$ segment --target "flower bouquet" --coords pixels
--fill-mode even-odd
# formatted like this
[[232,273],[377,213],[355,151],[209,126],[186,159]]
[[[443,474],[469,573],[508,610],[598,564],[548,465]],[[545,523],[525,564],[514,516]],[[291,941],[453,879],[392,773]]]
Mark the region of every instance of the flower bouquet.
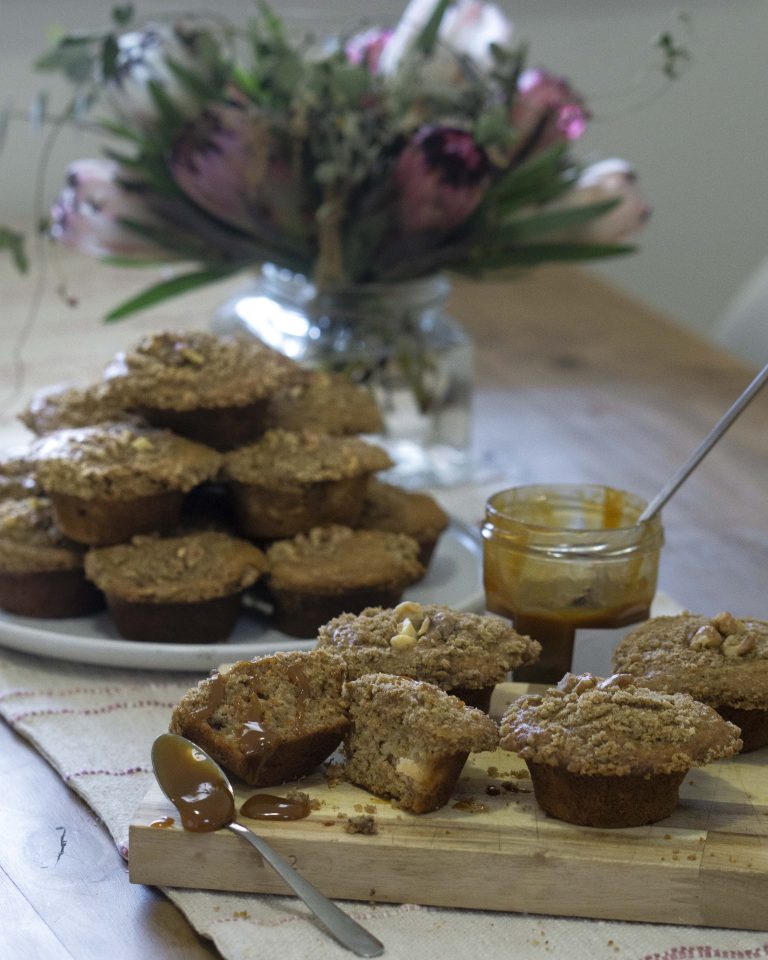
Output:
[[[106,319],[117,319],[176,294],[259,267],[266,278],[252,295],[237,302],[223,322],[228,330],[235,322],[298,360],[347,372],[371,387],[382,411],[396,461],[431,450],[419,481],[457,480],[467,459],[472,363],[468,337],[442,310],[448,272],[477,277],[490,272],[518,270],[547,261],[586,259],[628,253],[627,240],[649,216],[628,163],[610,158],[583,168],[570,152],[590,121],[586,103],[567,81],[544,69],[527,66],[527,45],[516,41],[510,21],[492,4],[466,0],[411,0],[394,30],[368,29],[322,43],[291,39],[274,13],[263,4],[254,20],[243,26],[198,17],[136,25],[132,7],[115,8],[109,31],[64,37],[38,65],[63,72],[76,83],[72,114],[107,117],[95,122],[111,140],[103,158],[75,161],[50,217],[53,238],[95,257],[124,265],[176,261],[187,265],[113,309]],[[447,451],[444,470],[434,468],[437,450]]]
[[112,320],[178,293],[267,262],[305,276],[320,288],[411,280],[447,270],[472,276],[551,261],[602,257],[630,252],[626,240],[649,215],[627,163],[615,159],[582,168],[568,150],[589,123],[588,107],[567,81],[545,70],[526,66],[526,45],[515,42],[512,25],[496,6],[471,0],[412,0],[394,30],[370,29],[321,44],[288,38],[280,21],[266,6],[245,26],[195,18],[136,25],[132,6],[115,8],[109,31],[66,36],[38,63],[42,69],[62,69],[77,86],[73,112],[109,112],[96,123],[112,139],[103,159],[75,161],[51,215],[51,236],[88,254],[123,264],[176,261],[195,264],[112,310]]

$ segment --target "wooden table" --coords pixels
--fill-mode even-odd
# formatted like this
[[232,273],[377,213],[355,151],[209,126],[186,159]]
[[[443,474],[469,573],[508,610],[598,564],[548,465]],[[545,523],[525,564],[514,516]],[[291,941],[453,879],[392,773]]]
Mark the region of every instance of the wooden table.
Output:
[[[512,283],[458,284],[451,307],[474,337],[477,345],[476,447],[494,450],[514,464],[515,481],[563,481],[603,482],[651,497],[751,379],[752,370],[585,273],[552,266]],[[125,957],[194,959],[218,955],[168,902],[151,888],[128,885],[126,868],[104,830],[38,754],[4,725],[0,725],[3,813],[0,822],[0,951],[3,957],[90,960]],[[660,586],[687,607],[710,615],[726,607],[738,615],[767,616],[768,557],[768,395],[759,396],[664,511],[666,535]],[[95,377],[112,353],[148,330],[172,326],[203,326],[231,285],[176,301],[149,315],[109,327],[98,322],[106,309],[150,278],[66,257],[49,269],[35,322],[26,339],[23,392],[8,400],[14,374],[13,348],[35,292],[35,278],[21,279],[2,267],[4,308],[0,316],[0,386],[5,393],[0,422],[5,437],[22,436],[11,416],[35,387],[64,379]],[[79,305],[67,307],[54,291],[62,272]]]

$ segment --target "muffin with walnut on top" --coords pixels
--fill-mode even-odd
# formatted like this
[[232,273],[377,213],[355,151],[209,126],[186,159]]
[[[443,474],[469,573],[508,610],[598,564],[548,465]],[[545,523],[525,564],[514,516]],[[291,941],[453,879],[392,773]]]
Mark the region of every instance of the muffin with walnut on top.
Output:
[[541,649],[539,643],[516,632],[508,622],[495,615],[456,611],[444,606],[418,603],[406,600],[393,608],[369,608],[356,615],[347,612],[323,625],[319,631],[317,647],[337,652],[345,660],[350,680],[371,673],[384,673],[404,676],[431,683],[459,697],[467,704],[487,711],[494,686],[505,680],[509,671],[536,661]]
[[649,688],[670,693],[680,691],[708,704],[741,729],[744,753],[768,745],[768,621],[755,619],[739,619],[729,612],[721,612],[711,618],[691,613],[653,618],[627,634],[618,645],[613,656],[613,669],[630,674],[640,683]]

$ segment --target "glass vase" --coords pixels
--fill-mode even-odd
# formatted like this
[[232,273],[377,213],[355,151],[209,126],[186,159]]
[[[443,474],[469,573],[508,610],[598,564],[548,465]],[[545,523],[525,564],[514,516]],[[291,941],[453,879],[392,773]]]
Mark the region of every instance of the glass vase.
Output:
[[386,478],[408,488],[449,485],[471,480],[470,419],[473,378],[473,350],[471,340],[459,324],[444,311],[451,284],[442,274],[404,283],[374,283],[320,290],[304,277],[267,264],[249,288],[226,302],[217,313],[213,325],[216,333],[254,336],[307,367],[345,373],[371,391],[382,415],[383,433],[373,439],[387,449],[396,465]]

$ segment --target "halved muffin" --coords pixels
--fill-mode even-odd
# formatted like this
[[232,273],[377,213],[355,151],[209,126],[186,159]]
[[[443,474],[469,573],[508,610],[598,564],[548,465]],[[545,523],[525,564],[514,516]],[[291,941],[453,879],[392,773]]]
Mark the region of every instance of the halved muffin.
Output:
[[164,538],[137,536],[130,543],[90,550],[86,557],[85,566],[87,577],[104,592],[111,617],[120,634],[129,639],[152,642],[177,643],[206,643],[222,641],[229,636],[241,611],[241,598],[245,589],[253,585],[267,568],[264,554],[249,542],[216,531],[205,531]]
[[498,730],[495,722],[480,711],[466,706],[461,700],[446,693],[433,685],[403,677],[379,673],[366,675],[345,684],[344,695],[351,724],[345,739],[345,776],[354,783],[379,796],[393,798],[396,806],[414,813],[427,813],[444,805],[449,799],[470,752],[492,750],[498,746]]
[[343,663],[333,656],[313,651],[282,653],[249,661],[240,661],[224,672],[216,672],[187,693],[174,709],[169,730],[197,743],[228,770],[252,786],[268,786],[299,778],[309,774],[338,747],[350,723],[342,708],[341,690],[344,677]]

